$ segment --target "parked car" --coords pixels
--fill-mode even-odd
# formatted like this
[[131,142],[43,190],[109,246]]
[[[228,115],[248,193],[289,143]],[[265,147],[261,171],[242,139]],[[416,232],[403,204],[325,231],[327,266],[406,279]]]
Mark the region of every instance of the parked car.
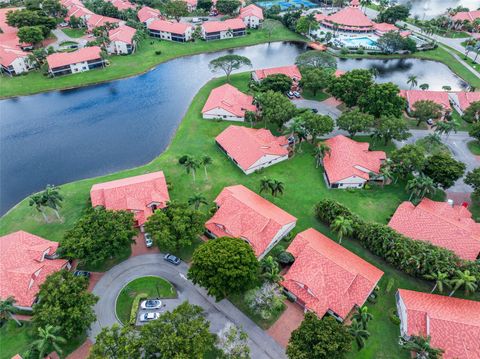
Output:
[[435,124],[434,123],[432,119],[428,119],[427,122],[427,124],[431,126],[431,125]]
[[286,94],[286,95],[289,99],[293,99],[294,97],[293,93],[292,91],[288,91]]
[[315,108],[311,108],[311,111],[314,113],[318,113],[318,110]]
[[145,243],[147,248],[148,248],[152,247],[153,243],[153,241],[151,235],[149,233],[145,232],[144,235]]
[[295,91],[294,90],[293,94],[296,98],[300,98],[301,96],[299,92]]
[[90,278],[91,274],[90,272],[86,271],[79,270],[75,270],[73,274],[75,276],[83,276],[87,278]]
[[179,265],[181,261],[179,258],[171,254],[167,253],[166,255],[165,253],[164,260],[165,260],[175,265]]
[[146,300],[141,302],[141,308],[144,309],[157,309],[161,308],[162,304],[161,300]]
[[148,312],[140,315],[140,321],[144,322],[154,320],[159,318],[160,314],[161,313],[155,312]]
[[209,21],[209,18],[207,17],[201,17],[200,19],[203,21]]

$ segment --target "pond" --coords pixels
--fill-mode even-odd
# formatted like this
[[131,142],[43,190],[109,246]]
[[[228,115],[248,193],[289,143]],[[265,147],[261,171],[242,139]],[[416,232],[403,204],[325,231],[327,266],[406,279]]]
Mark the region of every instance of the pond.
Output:
[[400,4],[411,5],[411,16],[417,16],[421,19],[430,19],[437,16],[445,13],[448,8],[455,8],[459,6],[465,7],[471,10],[475,10],[480,6],[480,2],[477,0],[399,0],[398,3]]
[[[208,54],[180,58],[160,65],[153,70],[140,76],[73,90],[58,91],[0,101],[0,214],[4,213],[20,200],[48,184],[58,185],[75,180],[102,175],[145,164],[164,151],[195,94],[213,75],[208,68],[209,61],[228,52],[250,57],[254,68],[271,67],[292,64],[298,54],[305,50],[305,45],[292,43],[273,43]],[[445,66],[438,63],[413,59],[403,60],[360,60],[348,59],[339,62],[339,69],[368,68],[375,67],[378,71],[377,81],[392,81],[407,89],[406,80],[410,74],[418,75],[420,83],[428,82],[431,89],[439,89],[444,85],[451,85],[453,90],[461,88],[463,82]]]

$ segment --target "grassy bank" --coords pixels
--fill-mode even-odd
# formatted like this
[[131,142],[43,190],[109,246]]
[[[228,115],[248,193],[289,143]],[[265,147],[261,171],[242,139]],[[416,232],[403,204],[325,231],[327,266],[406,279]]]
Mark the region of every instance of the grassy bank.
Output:
[[276,41],[305,41],[303,37],[289,30],[279,23],[275,22],[276,26],[270,37],[266,30],[250,30],[247,36],[224,40],[206,42],[202,40],[186,43],[181,43],[165,41],[148,38],[139,44],[135,53],[127,56],[113,56],[109,58],[110,65],[106,68],[55,78],[48,78],[38,71],[34,71],[25,75],[11,78],[4,77],[0,78],[0,97],[8,97],[32,94],[45,91],[85,86],[136,75],[145,72],[159,64],[178,57],[202,53],[220,51],[226,49],[247,46]]
[[472,154],[477,155],[475,156],[480,156],[480,141],[473,140],[473,141],[468,142],[468,144],[467,145]]

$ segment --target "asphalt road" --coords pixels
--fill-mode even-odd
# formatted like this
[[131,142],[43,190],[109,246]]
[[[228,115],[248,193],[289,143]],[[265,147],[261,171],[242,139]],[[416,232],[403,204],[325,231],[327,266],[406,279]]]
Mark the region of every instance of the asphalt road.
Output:
[[101,298],[94,308],[97,318],[89,333],[89,337],[93,342],[102,327],[110,326],[118,322],[115,313],[115,307],[116,297],[124,286],[135,278],[152,275],[164,277],[175,286],[178,294],[178,304],[186,300],[203,308],[210,323],[211,332],[217,333],[224,327],[227,322],[232,322],[245,330],[249,336],[249,342],[252,358],[267,359],[286,358],[284,349],[265,332],[227,300],[217,302],[201,288],[192,284],[186,277],[188,267],[185,263],[175,266],[164,261],[162,254],[149,254],[130,258],[106,272],[93,289],[93,293]]

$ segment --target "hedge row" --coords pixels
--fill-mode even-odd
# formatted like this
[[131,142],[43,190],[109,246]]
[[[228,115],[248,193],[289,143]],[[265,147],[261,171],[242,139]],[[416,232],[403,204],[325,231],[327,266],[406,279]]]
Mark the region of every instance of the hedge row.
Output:
[[452,276],[457,269],[463,270],[468,269],[480,281],[480,273],[479,264],[474,262],[464,261],[451,251],[431,244],[427,242],[414,240],[404,236],[388,226],[383,224],[366,222],[343,205],[333,200],[327,199],[321,201],[316,205],[315,210],[316,217],[325,224],[330,225],[336,217],[342,216],[353,220],[353,233],[352,237],[357,239],[364,247],[376,255],[383,258],[388,263],[410,275],[426,279],[429,275],[439,272],[446,273]]
[[130,318],[129,324],[134,325],[136,324],[137,315],[139,307],[140,301],[145,299],[149,296],[145,293],[138,293],[140,294],[136,295],[132,303]]

